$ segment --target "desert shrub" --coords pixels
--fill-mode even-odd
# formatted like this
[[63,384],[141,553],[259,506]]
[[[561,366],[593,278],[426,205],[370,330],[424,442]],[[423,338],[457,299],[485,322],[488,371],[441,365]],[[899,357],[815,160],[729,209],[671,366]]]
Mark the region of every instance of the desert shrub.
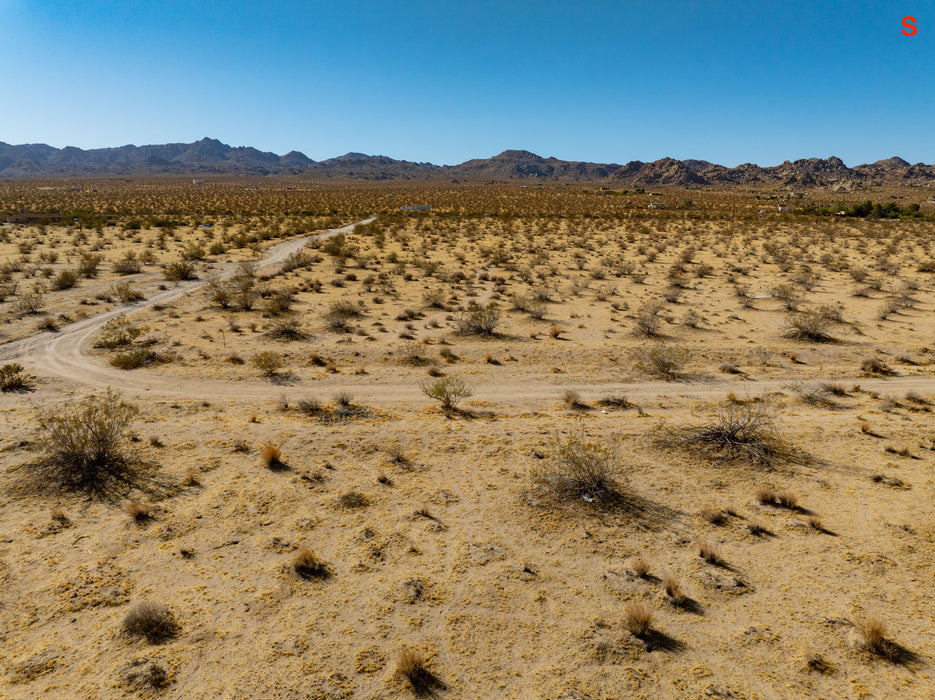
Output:
[[629,564],[630,568],[633,573],[640,578],[645,578],[649,577],[651,568],[648,562],[640,557],[634,557]]
[[34,315],[39,314],[42,310],[44,301],[42,293],[32,293],[24,296],[18,300],[13,309],[17,315]]
[[[303,251],[298,251],[288,256],[282,266],[282,272],[287,273],[298,269],[307,267],[312,264],[312,260],[310,256]],[[220,252],[224,252],[222,249]]]
[[784,308],[789,311],[796,311],[802,302],[802,298],[796,287],[790,283],[784,283],[777,286],[771,290],[771,295],[782,303]]
[[423,300],[426,306],[433,308],[444,309],[447,296],[447,294],[443,288],[434,288],[425,292],[423,296]]
[[186,245],[181,254],[183,260],[188,261],[195,261],[204,260],[206,253],[205,248],[196,242],[191,242]]
[[886,362],[878,358],[867,358],[861,362],[861,370],[867,375],[891,376],[895,373],[886,363]]
[[291,341],[304,339],[308,337],[306,333],[301,328],[299,320],[295,318],[285,318],[274,321],[266,334],[267,336],[278,340]]
[[113,265],[113,271],[117,274],[126,275],[139,273],[142,265],[133,251],[127,251],[125,255]]
[[635,353],[636,364],[643,371],[660,378],[667,380],[677,379],[680,369],[688,357],[687,351],[682,347],[675,345],[654,344],[647,347],[639,348]]
[[125,507],[125,511],[137,524],[142,524],[149,520],[152,516],[152,506],[148,503],[137,501],[130,501]]
[[684,607],[689,601],[688,596],[682,591],[681,586],[677,579],[672,574],[668,574],[662,577],[663,590],[668,600],[677,607]]
[[120,671],[120,680],[123,685],[135,690],[144,691],[164,688],[169,685],[171,678],[169,672],[164,665],[141,658],[133,660]]
[[159,363],[163,361],[163,357],[153,349],[145,347],[136,347],[124,353],[119,353],[109,360],[111,365],[119,369],[128,370],[136,369],[145,366],[150,366]]
[[814,406],[833,408],[837,406],[826,384],[816,383],[800,383],[791,388],[800,398],[804,403]]
[[298,576],[305,579],[320,578],[326,578],[331,574],[328,565],[316,556],[312,550],[307,546],[304,545],[297,550],[292,562],[293,569]]
[[471,396],[473,392],[463,380],[452,376],[445,376],[426,381],[420,384],[421,391],[428,397],[439,402],[444,411],[453,411],[461,400]]
[[647,635],[651,631],[653,615],[652,610],[646,603],[635,601],[631,601],[626,606],[624,610],[624,624],[627,630],[635,636],[640,637]]
[[899,311],[904,306],[899,299],[894,297],[895,298],[890,298],[884,301],[877,313],[877,319],[882,320],[886,320],[893,314]]
[[818,309],[813,309],[804,311],[794,311],[788,315],[786,329],[783,337],[801,341],[822,342],[833,342],[834,338],[829,333],[829,329],[833,322],[827,314]]
[[699,556],[706,562],[713,565],[719,565],[723,563],[723,560],[716,546],[709,542],[703,541],[699,543],[698,548]]
[[0,302],[4,302],[10,297],[16,295],[17,286],[17,282],[8,280],[0,283]]
[[366,507],[370,502],[366,495],[352,490],[341,495],[338,499],[338,505],[343,508],[348,509],[356,509]]
[[281,356],[277,353],[270,351],[262,351],[251,356],[251,363],[261,372],[261,376],[266,377],[274,377],[283,364]]
[[616,450],[612,447],[596,443],[586,442],[576,437],[556,442],[551,463],[545,468],[534,470],[532,477],[537,483],[560,496],[605,505],[618,501],[622,494],[621,471]]
[[16,363],[9,363],[0,367],[0,391],[5,392],[22,391],[28,389],[35,377],[26,374],[23,367]]
[[281,451],[279,447],[270,442],[265,442],[261,447],[259,453],[261,461],[265,467],[271,470],[278,470],[285,468],[285,463]]
[[724,525],[728,519],[728,514],[722,509],[714,506],[710,506],[703,509],[700,514],[703,519],[712,524],[718,526]]
[[641,307],[636,313],[636,322],[635,329],[638,334],[648,338],[655,337],[659,335],[660,314],[663,309],[662,305],[656,301],[651,301]]
[[51,288],[56,291],[60,291],[70,289],[74,287],[78,284],[78,276],[74,270],[65,269],[60,271],[58,275],[51,281]]
[[597,400],[599,406],[610,408],[625,409],[633,407],[633,405],[625,396],[619,395],[611,395]]
[[686,444],[703,448],[714,454],[731,458],[746,458],[756,464],[767,466],[772,465],[778,455],[778,441],[772,421],[764,408],[755,404],[738,405],[733,403],[720,410],[714,418],[704,423],[683,428],[679,432],[680,439]]
[[292,288],[281,288],[274,290],[266,301],[266,309],[269,314],[274,316],[289,312],[294,302],[295,292]]
[[470,335],[490,336],[494,335],[495,330],[500,321],[500,311],[494,304],[483,306],[473,303],[469,307],[460,313],[456,320],[456,330],[459,334]]
[[92,278],[97,276],[99,266],[102,261],[102,256],[96,254],[86,253],[81,256],[78,268],[78,271],[81,276],[88,278]]
[[166,280],[174,282],[196,279],[195,270],[195,264],[190,260],[183,259],[173,263],[167,264],[163,271],[163,275]]
[[123,629],[126,636],[143,637],[150,643],[158,643],[178,635],[179,626],[169,608],[165,605],[149,602],[141,602],[132,608],[123,620]]
[[139,300],[144,298],[144,294],[138,290],[131,287],[130,283],[125,281],[115,284],[111,289],[112,294],[122,303],[127,303]]
[[407,648],[401,652],[398,659],[395,673],[408,681],[415,695],[421,697],[432,697],[437,695],[439,691],[445,689],[446,685],[429,670],[424,654],[416,649]]
[[582,410],[587,408],[587,403],[582,402],[580,394],[577,390],[568,389],[563,392],[562,399],[566,407],[573,410]]
[[331,304],[327,311],[323,312],[323,319],[327,328],[334,332],[350,332],[353,328],[352,320],[363,315],[363,311],[360,305],[347,299],[342,299]]
[[88,396],[76,403],[60,405],[39,414],[39,444],[43,446],[44,454],[36,465],[36,475],[43,483],[68,491],[82,492],[95,497],[113,496],[116,491],[133,486],[137,481],[138,471],[124,444],[129,422],[137,412],[136,407],[124,401],[119,393],[109,389],[104,394]]
[[319,415],[324,411],[323,406],[319,400],[311,397],[306,397],[298,401],[296,405],[298,410],[306,415],[311,416]]
[[145,328],[133,325],[124,315],[120,314],[106,323],[102,328],[94,345],[95,348],[112,349],[126,347],[130,345],[145,332]]

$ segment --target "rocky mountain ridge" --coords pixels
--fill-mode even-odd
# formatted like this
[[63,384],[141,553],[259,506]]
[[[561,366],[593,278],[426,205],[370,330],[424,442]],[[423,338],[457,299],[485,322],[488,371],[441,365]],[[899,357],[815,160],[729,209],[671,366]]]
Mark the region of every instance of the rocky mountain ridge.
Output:
[[524,150],[508,150],[490,158],[469,160],[457,165],[442,166],[353,152],[317,162],[294,150],[282,156],[250,147],[232,147],[210,137],[194,142],[82,150],[74,147],[56,148],[43,144],[12,145],[0,142],[0,178],[40,178],[79,176],[188,174],[197,175],[296,175],[320,178],[378,180],[446,179],[451,180],[521,180],[598,182],[614,186],[699,187],[778,186],[800,188],[819,187],[849,190],[879,184],[935,185],[935,165],[921,163],[911,164],[898,156],[849,168],[839,157],[799,159],[768,167],[747,163],[731,168],[702,160],[664,158],[651,162],[631,161],[626,164],[582,162],[545,158]]

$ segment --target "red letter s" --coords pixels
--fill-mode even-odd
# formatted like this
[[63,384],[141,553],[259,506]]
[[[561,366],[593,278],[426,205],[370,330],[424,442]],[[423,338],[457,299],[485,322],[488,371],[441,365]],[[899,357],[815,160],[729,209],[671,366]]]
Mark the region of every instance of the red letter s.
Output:
[[916,20],[913,16],[905,16],[902,20],[902,26],[906,28],[901,31],[906,36],[914,36],[917,32],[917,28],[915,24]]

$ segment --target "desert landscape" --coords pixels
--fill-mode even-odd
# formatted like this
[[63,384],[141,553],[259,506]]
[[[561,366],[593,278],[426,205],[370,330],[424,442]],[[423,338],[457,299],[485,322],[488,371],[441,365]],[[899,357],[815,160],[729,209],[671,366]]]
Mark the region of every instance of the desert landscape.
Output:
[[0,584],[0,696],[15,698],[647,698],[932,697],[935,572],[935,371],[935,186],[893,159],[826,180],[829,160],[790,167],[779,180],[749,184],[684,182],[685,168],[662,162],[671,177],[540,178],[494,168],[529,157],[512,151],[459,177],[376,180],[346,177],[145,174],[0,181],[0,272]]

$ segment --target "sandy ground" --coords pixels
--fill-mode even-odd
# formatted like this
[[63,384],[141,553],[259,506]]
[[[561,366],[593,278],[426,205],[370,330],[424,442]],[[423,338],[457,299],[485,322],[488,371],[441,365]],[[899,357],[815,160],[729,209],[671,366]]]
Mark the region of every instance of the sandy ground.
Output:
[[[649,274],[641,285],[627,275],[586,281],[625,232],[601,231],[584,239],[534,232],[559,269],[543,321],[510,309],[509,294],[534,290],[520,265],[485,263],[482,248],[497,240],[498,231],[450,232],[421,224],[389,233],[385,250],[364,236],[353,243],[376,258],[365,271],[325,258],[307,268],[277,275],[274,265],[306,243],[297,238],[266,249],[268,285],[292,285],[306,339],[283,343],[264,335],[276,315],[218,310],[194,282],[154,292],[146,300],[0,346],[0,363],[18,361],[37,377],[35,392],[1,394],[0,457],[5,493],[0,510],[0,616],[3,638],[0,691],[10,697],[335,698],[412,696],[412,687],[395,669],[402,649],[420,649],[436,682],[427,692],[452,698],[931,697],[935,524],[932,516],[935,378],[931,363],[934,293],[930,276],[913,272],[912,262],[925,257],[931,230],[889,228],[861,252],[851,231],[804,246],[819,276],[803,305],[839,304],[843,317],[830,344],[784,339],[785,313],[770,290],[796,273],[755,252],[771,237],[750,232],[740,244],[719,237],[716,223],[691,240],[671,231],[648,231],[623,253]],[[156,469],[154,482],[113,504],[27,490],[29,466],[43,448],[35,432],[35,410],[111,386],[139,405],[128,447]],[[674,437],[683,426],[707,421],[730,405],[767,409],[791,455],[768,467],[712,457]],[[615,446],[623,499],[611,506],[557,495],[534,476],[551,467],[567,437]],[[118,314],[161,332],[159,348],[174,348],[177,360],[154,368],[119,371],[93,343],[105,321]],[[669,288],[666,275],[689,241],[698,250],[687,270],[709,262],[715,271],[692,280],[662,313],[661,340],[634,334],[637,310]],[[124,635],[121,622],[140,600],[168,604],[179,624],[178,635],[157,645]],[[817,263],[823,251],[870,268],[887,248],[903,272],[871,274],[885,282],[868,296],[854,296],[849,272]],[[456,334],[457,306],[472,300],[499,304],[502,322],[491,339]],[[462,377],[474,390],[454,414],[445,415],[420,389],[430,372]],[[351,333],[332,333],[320,320],[329,305],[344,298],[366,303]],[[642,349],[660,345],[685,351],[674,376],[660,379],[639,360]],[[856,626],[867,616],[886,620],[889,659],[864,649]],[[286,366],[270,380],[228,358],[276,350]],[[303,580],[290,563],[303,544],[326,562],[330,576]],[[645,602],[653,612],[652,633],[635,636],[625,624],[628,603]],[[132,672],[152,662],[169,673],[165,689],[135,688]],[[740,278],[760,300],[741,306],[728,279],[730,262],[754,268]],[[879,320],[879,305],[912,281],[914,302]],[[796,509],[761,504],[756,491],[764,487],[795,494]],[[413,262],[368,292],[363,278],[392,268],[390,253]],[[264,442],[280,446],[287,469],[267,470],[257,453]],[[422,295],[440,286],[459,298],[440,309],[425,306]],[[152,503],[152,518],[138,525],[122,508],[130,500]],[[418,267],[420,255],[439,261],[444,272],[470,271],[466,283]],[[869,356],[886,360],[895,376],[866,376],[860,363]],[[688,600],[677,606],[663,589],[666,574],[677,578]],[[523,261],[537,252],[516,232],[505,243]],[[635,251],[641,240],[670,242],[651,262]],[[357,410],[340,419],[327,411],[343,391]],[[304,287],[351,271],[358,277],[316,292]],[[789,247],[807,241],[808,228],[775,232]],[[702,542],[719,550],[719,565],[698,557]],[[298,401],[319,399],[327,410],[308,416]],[[692,308],[704,319],[695,328],[683,321]],[[634,573],[634,557],[648,562],[648,576]],[[706,507],[724,510],[716,525],[703,513]],[[235,263],[211,262],[223,274]]]

